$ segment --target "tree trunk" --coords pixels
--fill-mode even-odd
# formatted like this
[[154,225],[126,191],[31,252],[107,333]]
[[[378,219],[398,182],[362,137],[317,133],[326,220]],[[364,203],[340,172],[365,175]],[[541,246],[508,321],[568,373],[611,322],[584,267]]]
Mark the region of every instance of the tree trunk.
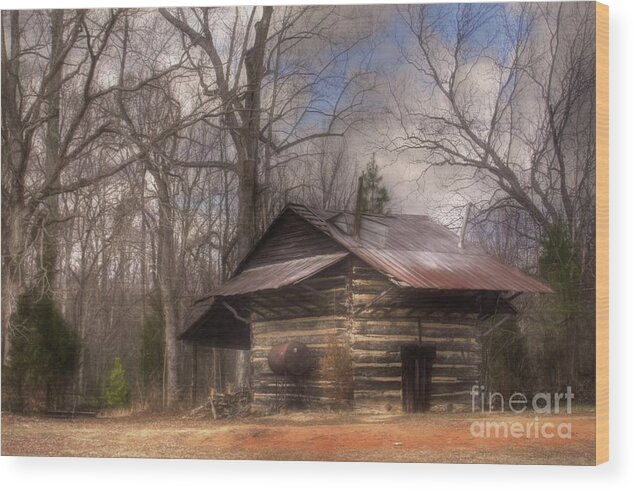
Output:
[[[51,65],[52,69],[50,87],[46,98],[48,109],[48,119],[46,129],[46,180],[59,185],[60,153],[60,125],[61,91],[63,72],[63,64],[59,63],[63,42],[63,28],[64,10],[52,10],[50,14],[51,18]],[[43,287],[49,294],[53,292],[57,266],[58,244],[57,245],[59,227],[57,223],[59,212],[58,195],[47,197],[46,203],[47,211],[44,217],[42,243],[42,273]]]
[[174,282],[176,278],[176,268],[174,238],[174,211],[171,205],[169,187],[166,178],[160,170],[151,166],[150,170],[155,182],[159,204],[159,215],[157,236],[158,246],[158,273],[157,277],[160,293],[165,332],[164,403],[167,408],[172,408],[178,403],[178,342],[177,338],[179,321],[174,286]]
[[[258,172],[258,152],[260,135],[261,115],[261,86],[263,75],[266,43],[273,7],[263,7],[262,18],[256,24],[254,45],[245,54],[245,65],[247,77],[247,82],[245,102],[246,116],[243,145],[245,157],[241,162],[239,195],[238,240],[238,255],[240,259],[244,258],[252,248],[257,234],[257,219],[256,215],[258,199],[258,188],[257,184]],[[249,386],[249,369],[250,359],[249,352],[245,350],[239,350],[235,359],[235,382],[238,389]]]
[[[6,22],[10,23],[10,42],[3,41],[3,68],[1,72],[2,120],[3,142],[1,147],[2,157],[2,213],[1,217],[2,235],[2,273],[1,278],[2,298],[2,365],[8,365],[10,361],[12,334],[11,319],[21,288],[22,275],[21,259],[22,247],[24,243],[24,227],[26,211],[24,207],[24,166],[26,157],[20,131],[22,124],[17,103],[18,93],[18,83],[20,72],[20,46],[19,11],[15,10],[9,13],[3,12],[3,29]],[[9,57],[5,58],[6,48],[10,48]],[[8,22],[5,16],[9,17]]]
[[262,18],[255,24],[255,37],[253,46],[245,52],[245,65],[247,78],[245,100],[245,119],[242,131],[242,155],[240,170],[239,210],[238,225],[238,254],[241,259],[248,253],[253,245],[256,233],[256,215],[258,196],[257,178],[258,174],[258,151],[260,135],[261,113],[261,87],[264,70],[264,61],[266,44],[273,7],[263,7]]
[[[235,170],[239,180],[238,200],[239,205],[236,232],[237,242],[237,259],[241,260],[252,248],[257,232],[258,174],[258,153],[261,124],[261,90],[265,67],[266,46],[273,8],[264,6],[262,10],[262,15],[259,21],[255,23],[255,33],[253,45],[244,52],[244,65],[246,73],[246,82],[243,107],[235,106],[235,94],[230,91],[222,61],[210,32],[201,35],[184,21],[172,15],[164,8],[159,11],[172,24],[186,34],[207,53],[214,66],[220,96],[226,111],[224,118],[227,127],[231,129],[230,133],[237,155],[237,166]],[[234,371],[236,384],[247,385],[245,378],[248,373],[248,352],[236,354]],[[207,10],[203,9],[204,24],[208,29]]]
[[[11,320],[21,289],[21,269],[19,261],[15,261],[15,258],[10,255],[5,255],[5,251],[3,250],[3,260],[1,280],[2,318],[2,366],[9,365],[11,360],[11,351],[12,337]],[[13,237],[7,237],[3,230],[3,249],[5,244],[10,241]],[[20,215],[16,215],[17,221],[21,219]],[[3,212],[6,210],[3,206]]]
[[242,168],[239,191],[239,203],[238,220],[236,233],[237,233],[238,256],[240,261],[251,249],[255,240],[256,218],[257,193],[256,174],[256,160],[247,158],[242,163]]

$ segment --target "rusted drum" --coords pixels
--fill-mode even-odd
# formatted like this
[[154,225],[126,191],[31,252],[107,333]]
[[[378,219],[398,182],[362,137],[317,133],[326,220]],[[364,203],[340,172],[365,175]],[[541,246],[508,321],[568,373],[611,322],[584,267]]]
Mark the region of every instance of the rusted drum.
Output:
[[304,343],[293,341],[275,345],[270,349],[268,357],[268,363],[270,368],[275,374],[282,375],[291,375],[298,376],[303,375],[312,368],[312,356],[308,347]]

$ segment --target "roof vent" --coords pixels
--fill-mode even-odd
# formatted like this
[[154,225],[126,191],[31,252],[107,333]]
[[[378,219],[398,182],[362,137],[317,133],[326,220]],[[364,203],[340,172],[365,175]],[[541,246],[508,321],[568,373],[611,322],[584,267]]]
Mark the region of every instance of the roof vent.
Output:
[[468,204],[467,202],[465,213],[463,218],[463,222],[461,227],[458,246],[461,248],[465,247],[464,246],[464,240],[467,226],[470,214],[472,204],[469,202]]
[[363,198],[364,186],[364,172],[362,172],[358,179],[358,185],[354,218],[354,225],[353,234],[356,239],[359,239],[361,226],[361,218]]

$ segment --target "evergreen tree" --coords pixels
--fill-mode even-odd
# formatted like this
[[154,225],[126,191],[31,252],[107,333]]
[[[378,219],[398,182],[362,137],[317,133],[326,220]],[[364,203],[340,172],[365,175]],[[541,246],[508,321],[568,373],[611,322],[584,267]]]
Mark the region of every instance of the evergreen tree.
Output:
[[125,407],[129,405],[130,399],[130,394],[126,377],[125,371],[122,365],[120,358],[115,357],[113,368],[106,381],[105,392],[106,401],[109,407]]
[[[574,242],[567,228],[560,223],[549,227],[542,242],[542,252],[539,262],[541,276],[546,280],[555,291],[555,295],[550,298],[545,307],[551,321],[546,329],[544,343],[544,361],[553,377],[552,384],[555,389],[560,389],[567,385],[576,387],[577,393],[581,391],[578,378],[582,360],[580,354],[585,342],[588,351],[593,351],[593,343],[587,342],[594,338],[594,284],[584,285],[584,276],[582,270],[582,258],[579,248]],[[584,379],[592,383],[593,373],[584,373]],[[594,393],[579,395],[592,398]],[[594,385],[590,383],[590,391]]]
[[367,213],[383,214],[386,210],[386,206],[390,199],[387,188],[382,184],[383,178],[380,174],[379,168],[376,161],[374,153],[372,157],[367,164],[366,169],[363,174],[363,182],[361,202],[361,211]]
[[490,320],[483,323],[484,334],[481,338],[483,371],[482,380],[487,390],[494,392],[500,392],[506,401],[516,391],[520,389],[529,394],[535,385],[535,375],[530,369],[530,361],[528,355],[527,340],[519,325],[517,317],[507,317],[502,319],[498,316],[493,316]]
[[3,380],[12,394],[10,405],[17,410],[27,409],[27,404],[32,403],[35,408],[51,407],[55,397],[62,397],[77,367],[80,345],[78,337],[66,322],[50,293],[42,293],[38,290],[31,290],[20,297],[11,323],[16,327],[12,343],[12,357]]

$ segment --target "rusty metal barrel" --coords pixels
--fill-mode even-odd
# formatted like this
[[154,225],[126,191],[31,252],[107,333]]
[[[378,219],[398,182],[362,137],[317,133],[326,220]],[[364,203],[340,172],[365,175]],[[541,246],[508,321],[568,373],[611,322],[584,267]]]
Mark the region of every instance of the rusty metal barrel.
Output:
[[304,343],[293,341],[279,344],[272,347],[269,352],[268,359],[268,363],[271,370],[278,375],[286,375],[301,376],[308,372],[313,366],[313,362],[312,355],[309,348]]

